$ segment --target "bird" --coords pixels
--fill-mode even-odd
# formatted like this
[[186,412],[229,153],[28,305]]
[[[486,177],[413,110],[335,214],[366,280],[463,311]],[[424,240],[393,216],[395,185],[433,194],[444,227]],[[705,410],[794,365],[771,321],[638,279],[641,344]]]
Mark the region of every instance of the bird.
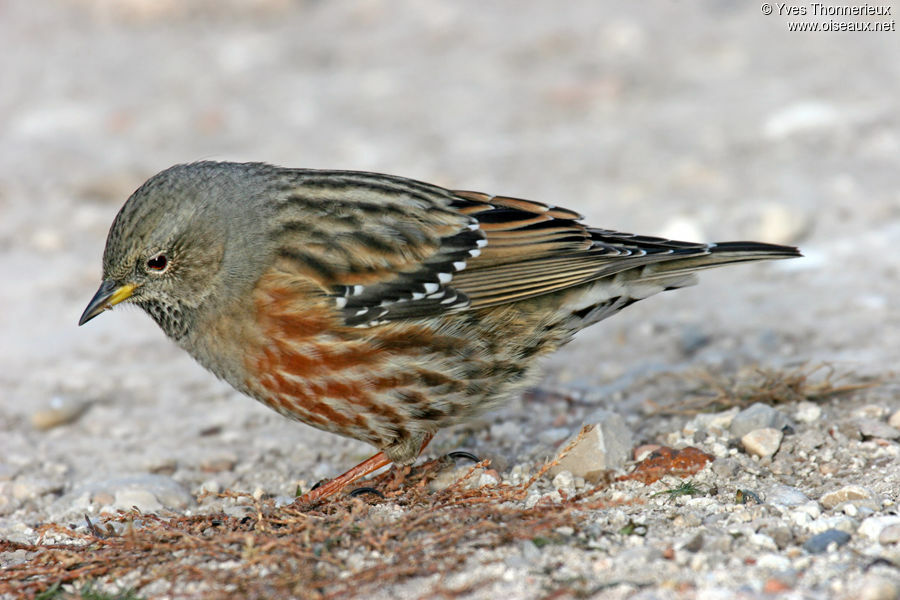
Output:
[[539,375],[538,362],[571,340],[576,333],[651,295],[694,284],[699,270],[735,263],[802,256],[796,247],[748,241],[696,243],[590,227],[571,209],[524,199],[449,189],[408,178],[369,172],[286,168],[266,164],[205,161],[175,165],[151,177],[128,198],[111,225],[103,254],[102,283],[79,319],[80,326],[121,302],[133,303],[147,312],[169,338],[220,379],[286,417],[332,433],[367,442],[378,450],[374,456],[302,497],[316,502],[387,464],[411,465],[439,429],[475,418],[532,385]]

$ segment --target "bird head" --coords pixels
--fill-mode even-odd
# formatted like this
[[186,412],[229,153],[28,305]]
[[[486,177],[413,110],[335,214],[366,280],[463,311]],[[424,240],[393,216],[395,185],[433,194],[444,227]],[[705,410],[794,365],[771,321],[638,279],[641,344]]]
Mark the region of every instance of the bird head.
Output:
[[82,325],[118,303],[129,302],[136,304],[150,314],[167,334],[177,340],[186,333],[189,323],[208,300],[229,283],[235,273],[241,273],[240,256],[246,257],[246,249],[231,247],[241,241],[241,236],[228,236],[236,220],[252,211],[253,193],[248,193],[248,178],[235,176],[235,167],[223,168],[220,163],[195,163],[172,167],[151,178],[130,197],[115,218],[108,235],[103,258],[103,281],[78,322]]

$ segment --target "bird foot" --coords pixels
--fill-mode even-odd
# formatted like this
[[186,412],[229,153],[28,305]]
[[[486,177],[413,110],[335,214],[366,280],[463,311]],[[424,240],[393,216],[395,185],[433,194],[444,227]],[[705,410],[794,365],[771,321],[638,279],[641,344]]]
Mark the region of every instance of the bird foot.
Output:
[[[392,463],[384,452],[379,452],[335,478],[318,484],[294,501],[293,505],[300,505],[313,503],[338,493],[345,487],[362,478]],[[433,435],[428,433],[419,450],[420,454],[432,439]]]
[[309,504],[331,496],[339,492],[348,485],[385,466],[392,463],[383,452],[379,452],[339,476],[318,485],[296,499],[294,504]]

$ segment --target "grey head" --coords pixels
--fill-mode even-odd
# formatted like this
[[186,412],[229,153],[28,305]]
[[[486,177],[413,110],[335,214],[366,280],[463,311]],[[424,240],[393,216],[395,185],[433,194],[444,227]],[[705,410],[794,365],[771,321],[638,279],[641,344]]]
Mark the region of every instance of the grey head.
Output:
[[103,282],[81,317],[81,325],[117,303],[127,301],[137,304],[153,317],[165,333],[177,341],[184,337],[199,314],[254,283],[251,276],[260,271],[254,266],[265,258],[265,217],[270,205],[269,185],[278,169],[264,164],[200,162],[174,166],[152,177],[131,195],[116,217],[109,232],[103,257]]

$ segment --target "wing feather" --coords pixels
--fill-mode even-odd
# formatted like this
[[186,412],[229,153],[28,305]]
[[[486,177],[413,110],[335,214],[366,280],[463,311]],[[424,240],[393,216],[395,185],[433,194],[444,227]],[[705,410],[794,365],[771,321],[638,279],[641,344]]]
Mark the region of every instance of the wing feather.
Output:
[[347,325],[366,327],[397,319],[434,317],[449,313],[519,301],[576,287],[631,269],[643,268],[640,278],[663,280],[727,262],[796,256],[797,249],[749,242],[737,242],[718,245],[676,241],[588,227],[580,222],[581,215],[567,209],[527,200],[467,191],[452,191],[415,181],[369,173],[304,171],[282,205],[285,214],[284,227],[278,231],[279,253],[291,263],[296,272],[314,280],[333,301]]

